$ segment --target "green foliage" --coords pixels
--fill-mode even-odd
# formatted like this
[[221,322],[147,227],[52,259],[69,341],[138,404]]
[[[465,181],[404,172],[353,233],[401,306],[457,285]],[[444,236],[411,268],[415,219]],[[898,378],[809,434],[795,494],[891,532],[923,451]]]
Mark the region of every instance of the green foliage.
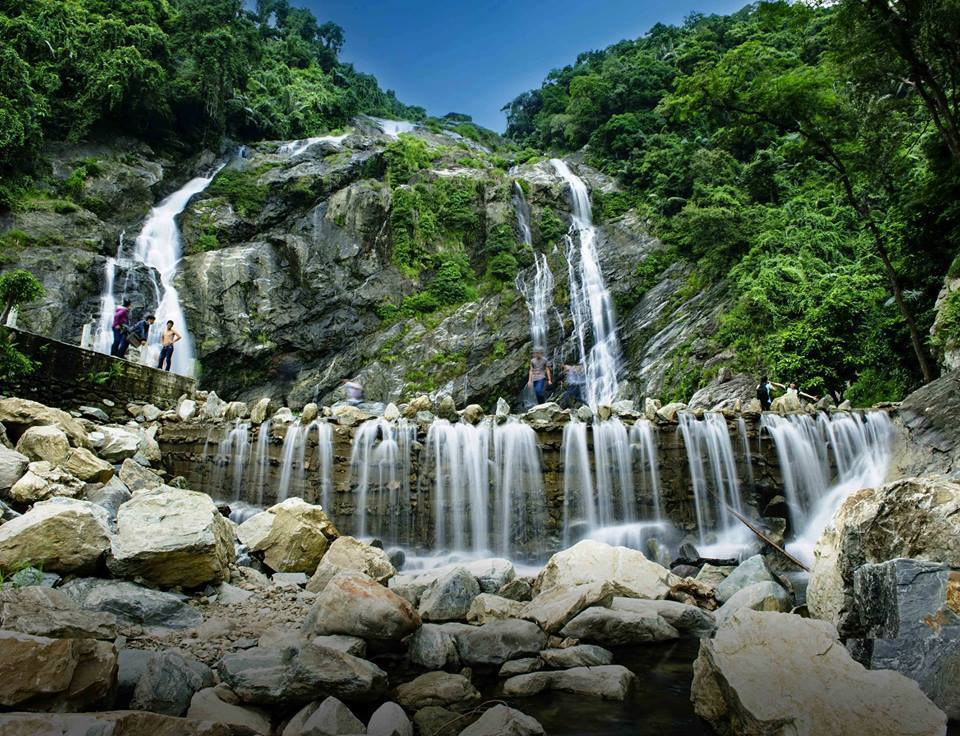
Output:
[[504,252],[500,252],[490,260],[486,273],[487,279],[496,283],[501,284],[512,283],[518,273],[519,267],[517,260],[511,253]]
[[86,380],[90,383],[100,386],[107,385],[113,381],[123,376],[125,369],[123,364],[119,362],[113,362],[107,371],[89,372],[86,375]]
[[36,363],[28,358],[16,348],[14,332],[0,323],[0,383],[7,386],[11,385],[17,380],[27,376],[34,372],[38,367]]
[[946,297],[941,304],[935,331],[932,340],[935,348],[941,352],[947,349],[956,349],[960,344],[960,290],[952,290]]
[[389,185],[396,186],[407,183],[418,170],[428,167],[433,159],[433,155],[424,141],[409,134],[401,134],[397,140],[388,145],[384,152],[386,167],[385,179]]
[[218,250],[220,248],[220,244],[216,235],[212,233],[205,233],[197,238],[192,245],[191,252],[206,252]]
[[568,229],[552,209],[544,208],[539,219],[538,228],[541,241],[545,244],[552,244],[557,242],[566,234]]
[[618,296],[616,305],[619,311],[629,310],[638,303],[643,297],[658,281],[663,272],[678,259],[676,249],[670,248],[661,248],[649,253],[636,267],[632,281],[630,291]]
[[16,269],[0,275],[0,324],[5,323],[8,315],[11,310],[40,298],[46,293],[39,280],[31,273],[23,269]]
[[263,208],[268,192],[266,185],[259,184],[258,180],[263,170],[252,170],[225,169],[216,177],[207,190],[213,196],[221,196],[228,200],[235,212],[242,217],[253,217]]

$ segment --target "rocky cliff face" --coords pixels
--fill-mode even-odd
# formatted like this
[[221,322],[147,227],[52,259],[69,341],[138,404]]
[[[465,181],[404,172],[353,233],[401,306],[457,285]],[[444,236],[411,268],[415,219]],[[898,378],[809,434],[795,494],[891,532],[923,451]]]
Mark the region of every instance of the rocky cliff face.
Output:
[[[545,253],[554,275],[551,351],[558,362],[575,360],[562,234],[571,220],[569,194],[547,160],[510,168],[496,154],[450,134],[419,129],[413,133],[425,162],[399,180],[394,170],[397,138],[384,134],[372,121],[359,119],[343,137],[301,143],[261,142],[232,157],[207,191],[192,200],[180,219],[184,253],[176,283],[197,348],[202,384],[232,398],[275,397],[293,405],[334,399],[341,377],[358,375],[371,399],[387,401],[422,392],[452,394],[458,403],[492,403],[498,396],[515,397],[522,388],[531,345],[527,307],[510,274],[490,278],[491,248],[508,233],[522,278],[533,260],[533,250]],[[142,145],[122,141],[116,145],[50,149],[51,179],[74,181],[72,200],[56,208],[41,203],[2,222],[7,235],[25,233],[15,248],[7,248],[3,267],[18,265],[37,273],[47,286],[47,298],[23,311],[20,327],[75,342],[84,324],[97,320],[106,264],[121,238],[133,239],[148,209],[186,177],[208,170],[215,160],[210,153],[185,165],[164,160]],[[662,395],[680,386],[694,368],[714,358],[705,341],[723,308],[722,287],[691,288],[681,268],[669,267],[652,287],[639,294],[635,283],[638,264],[662,247],[632,212],[599,225],[598,251],[604,274],[618,307],[626,396]],[[427,267],[410,268],[399,255],[398,201],[410,193],[430,198],[438,191],[451,199],[433,201],[434,232],[425,242]],[[464,297],[425,312],[405,306],[429,291],[437,270],[428,263],[460,258],[474,277]],[[116,278],[134,302],[134,313],[154,308],[157,298],[145,268],[120,264]],[[512,197],[515,180],[521,183],[530,207],[532,246],[521,243]],[[616,190],[611,180],[574,159],[575,170],[599,196]]]

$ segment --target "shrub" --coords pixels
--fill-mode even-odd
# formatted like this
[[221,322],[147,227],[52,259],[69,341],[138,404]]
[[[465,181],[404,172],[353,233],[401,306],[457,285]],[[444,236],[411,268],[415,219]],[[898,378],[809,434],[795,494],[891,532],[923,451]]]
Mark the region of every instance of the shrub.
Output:
[[227,200],[238,215],[245,218],[253,215],[264,207],[268,191],[267,187],[258,183],[259,175],[264,172],[262,168],[255,171],[242,171],[234,169],[229,169],[223,171],[216,177],[207,190],[211,196],[222,196]]
[[416,171],[428,167],[432,160],[432,156],[426,143],[422,140],[409,134],[401,134],[397,140],[388,145],[384,152],[386,167],[385,179],[390,186],[394,187],[408,182]]
[[539,230],[541,241],[545,244],[552,244],[557,242],[566,234],[568,229],[554,211],[550,209],[544,209],[539,220]]
[[519,269],[518,263],[515,257],[509,253],[501,252],[492,258],[488,265],[487,272],[487,279],[499,283],[504,283],[513,281]]

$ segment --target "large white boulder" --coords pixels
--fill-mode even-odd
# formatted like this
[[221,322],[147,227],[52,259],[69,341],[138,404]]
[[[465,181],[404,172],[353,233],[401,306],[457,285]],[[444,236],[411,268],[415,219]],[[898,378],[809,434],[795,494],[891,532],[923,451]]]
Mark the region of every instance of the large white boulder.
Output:
[[112,463],[120,463],[136,454],[139,448],[140,442],[139,434],[123,427],[111,426],[100,426],[99,431],[103,434],[104,438],[97,451],[100,457]]
[[121,506],[117,516],[118,533],[114,539],[108,566],[115,576],[127,578],[138,578],[160,587],[182,586],[189,589],[207,583],[225,581],[229,576],[229,566],[234,560],[233,532],[229,523],[220,513],[209,497],[202,493],[165,487],[157,491],[142,493]]
[[19,428],[23,431],[30,427],[44,425],[48,425],[56,427],[63,431],[69,439],[71,445],[81,447],[90,447],[89,439],[86,431],[80,423],[66,412],[59,409],[51,408],[37,402],[14,397],[4,399],[0,399],[0,423],[9,429],[14,428]]
[[341,572],[360,572],[381,583],[385,584],[397,573],[386,553],[381,549],[369,545],[351,536],[341,536],[332,543],[306,586],[306,590],[312,592],[321,592],[333,577]]
[[275,572],[299,572],[313,574],[330,545],[330,540],[337,537],[337,530],[320,505],[312,505],[299,498],[290,498],[252,517],[237,527],[237,537],[252,552],[262,552],[264,561]]
[[17,443],[17,451],[28,457],[31,461],[45,461],[55,465],[59,463],[65,459],[70,449],[69,441],[66,434],[57,427],[48,425],[31,426],[23,433]]
[[8,491],[27,471],[30,460],[26,456],[16,451],[6,447],[0,444],[0,493]]
[[832,622],[843,635],[858,635],[861,626],[854,600],[854,573],[861,565],[903,558],[942,563],[953,568],[960,568],[960,484],[940,478],[906,478],[875,488],[858,491],[845,500],[816,545],[807,596],[809,610],[813,616]]
[[52,467],[50,463],[45,461],[30,462],[29,470],[21,479],[17,481],[9,491],[9,496],[12,501],[20,504],[27,505],[57,497],[75,498],[81,496],[85,488],[84,483],[60,467]]
[[696,713],[709,722],[720,735],[769,734],[856,736],[943,736],[947,718],[921,691],[915,682],[891,670],[869,671],[850,657],[830,623],[787,614],[743,609],[735,613],[720,626],[714,639],[701,639],[699,655],[695,663],[692,697]]
[[107,512],[101,507],[86,501],[64,498],[54,498],[36,504],[26,513],[0,526],[0,571],[7,573],[19,566],[26,565],[40,566],[47,571],[61,573],[73,573],[93,569],[110,546]]
[[317,597],[303,626],[303,631],[307,636],[341,634],[376,640],[399,640],[415,631],[421,624],[420,616],[407,600],[397,595],[368,576],[355,572],[344,572],[334,576]]
[[115,473],[111,464],[99,458],[86,448],[72,448],[61,463],[61,467],[66,471],[80,480],[91,483],[108,483]]
[[617,584],[639,598],[663,598],[680,579],[662,566],[647,559],[641,552],[624,547],[617,547],[591,540],[583,540],[577,544],[552,556],[538,578],[538,589],[542,591],[555,586],[571,587],[590,583],[610,581]]

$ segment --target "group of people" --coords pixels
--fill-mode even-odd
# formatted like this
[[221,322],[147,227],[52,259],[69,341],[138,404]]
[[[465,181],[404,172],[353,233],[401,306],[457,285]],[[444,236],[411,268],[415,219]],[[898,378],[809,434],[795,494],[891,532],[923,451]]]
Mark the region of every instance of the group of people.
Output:
[[[113,338],[111,349],[111,356],[123,359],[132,343],[135,347],[147,342],[150,329],[156,320],[154,314],[148,314],[139,321],[131,326],[130,321],[131,300],[126,300],[115,310],[112,324]],[[161,349],[157,368],[170,371],[174,349],[174,345],[182,339],[182,335],[174,328],[173,320],[168,320],[166,326],[161,335]]]
[[[553,385],[554,377],[549,362],[546,358],[542,349],[534,349],[529,365],[527,387],[534,394],[537,404],[543,403],[547,395],[547,389]],[[562,364],[565,388],[562,400],[570,406],[576,406],[584,403],[583,389],[586,382],[586,375],[582,364]]]
[[784,391],[784,395],[790,396],[794,396],[798,399],[802,397],[815,402],[818,401],[818,397],[801,391],[796,383],[792,382],[788,385],[770,381],[767,376],[763,376],[760,381],[757,387],[757,398],[760,402],[761,406],[764,411],[770,410],[774,397],[774,388]]

